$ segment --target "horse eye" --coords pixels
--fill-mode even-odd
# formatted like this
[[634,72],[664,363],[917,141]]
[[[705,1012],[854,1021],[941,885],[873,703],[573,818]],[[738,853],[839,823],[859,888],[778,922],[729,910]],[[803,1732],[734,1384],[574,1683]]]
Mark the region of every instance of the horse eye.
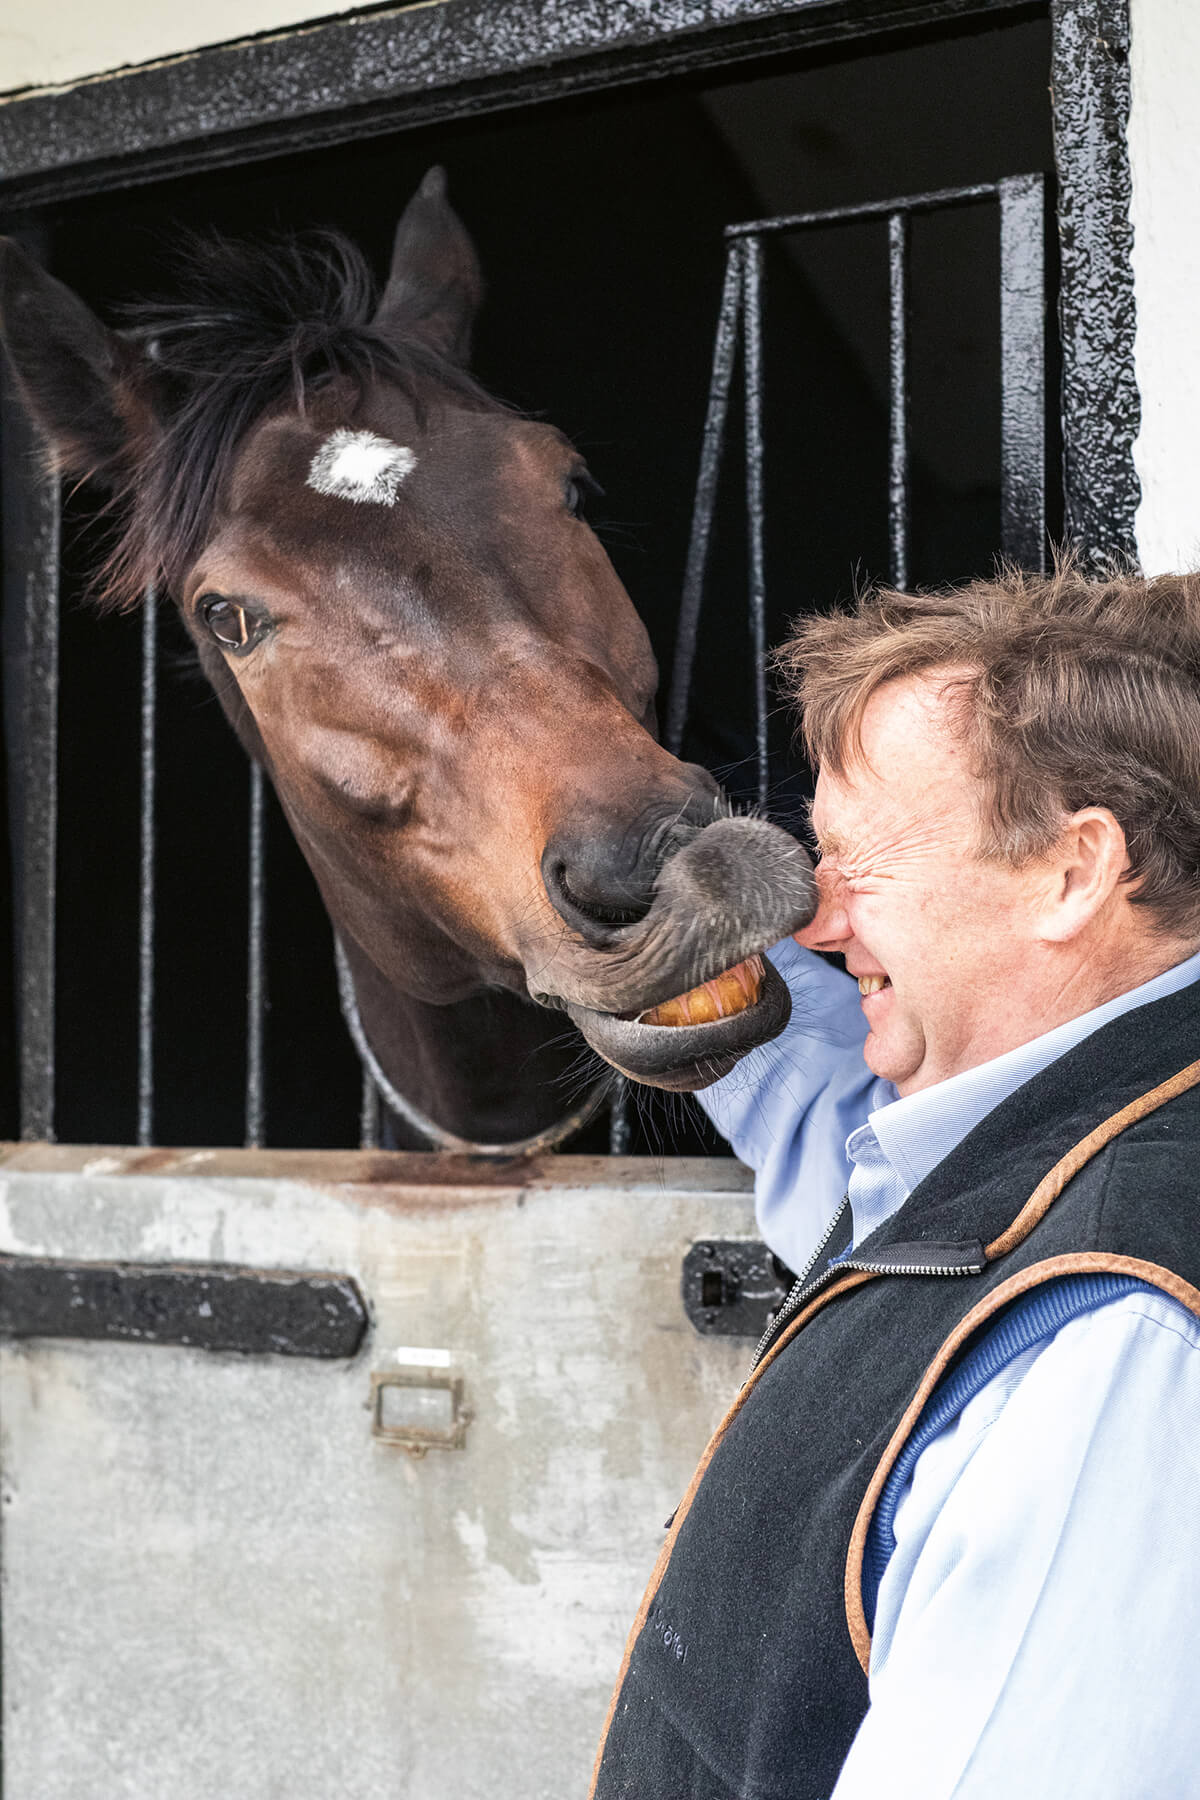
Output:
[[564,486],[564,496],[566,508],[572,517],[579,519],[585,515],[586,498],[602,496],[604,491],[587,470],[580,470],[566,480]]
[[210,635],[221,648],[235,655],[245,655],[257,645],[266,630],[266,620],[252,616],[240,603],[216,596],[203,599],[199,608],[200,615]]

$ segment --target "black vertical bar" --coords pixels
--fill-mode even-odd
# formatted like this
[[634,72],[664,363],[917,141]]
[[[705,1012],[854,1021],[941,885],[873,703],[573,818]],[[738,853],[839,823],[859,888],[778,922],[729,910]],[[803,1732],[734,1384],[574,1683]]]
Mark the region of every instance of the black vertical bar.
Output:
[[741,244],[729,243],[697,482],[684,582],[678,618],[675,653],[664,741],[673,754],[679,754],[687,719],[692,674],[713,516],[717,493],[737,341],[742,281]]
[[764,537],[764,482],[762,316],[762,243],[758,237],[743,239],[743,282],[748,568],[748,592],[754,676],[758,804],[765,812],[769,789],[766,663],[767,648]]
[[6,649],[16,652],[18,668],[6,670],[6,699],[14,708],[18,731],[9,735],[9,751],[19,785],[11,823],[18,904],[17,918],[20,1132],[25,1140],[51,1140],[54,1135],[55,1085],[55,952],[57,865],[60,483],[43,471],[39,449],[22,407],[9,389],[3,406],[5,562],[5,601],[12,620],[6,623]]
[[888,519],[891,584],[901,592],[909,585],[910,491],[909,456],[910,412],[908,352],[909,220],[905,212],[893,212],[888,217],[889,303],[889,418]]
[[1025,568],[1041,572],[1045,569],[1046,511],[1044,185],[1041,174],[1008,177],[1000,183],[1001,367],[1002,424],[1001,465],[1001,549],[1005,558]]
[[362,1073],[362,1089],[360,1119],[360,1149],[377,1149],[380,1142],[380,1098],[378,1089],[369,1071],[363,1066]]
[[629,1083],[626,1078],[618,1075],[610,1104],[609,1155],[628,1155],[631,1139],[631,1125],[629,1117]]
[[248,966],[245,1125],[245,1143],[248,1148],[262,1147],[264,1139],[264,1024],[266,998],[265,967],[265,873],[264,864],[265,780],[262,767],[253,761],[250,769]]
[[1126,136],[1131,100],[1129,0],[1051,0],[1051,89],[1057,181],[1057,217],[1060,270],[1059,313],[1062,354],[1062,421],[1065,536],[1091,567],[1107,567],[1113,559],[1137,559],[1135,517],[1141,494],[1132,449],[1140,424],[1140,400],[1134,366],[1135,304],[1132,267],[1131,176]]
[[154,1092],[153,1035],[155,911],[156,701],[157,671],[157,594],[149,587],[143,601],[141,697],[140,887],[139,931],[137,1115],[137,1144],[146,1146],[153,1142],[153,1108]]

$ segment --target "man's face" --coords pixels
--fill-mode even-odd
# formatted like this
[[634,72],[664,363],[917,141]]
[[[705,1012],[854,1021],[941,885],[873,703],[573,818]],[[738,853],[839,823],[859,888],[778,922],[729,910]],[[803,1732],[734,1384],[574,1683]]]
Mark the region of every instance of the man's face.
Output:
[[796,936],[803,945],[844,953],[849,972],[858,978],[870,1031],[863,1050],[868,1066],[906,1095],[988,1060],[1049,1028],[1039,1018],[1056,997],[1045,993],[1046,971],[1038,952],[1036,925],[1054,873],[1045,864],[1019,869],[978,855],[983,789],[951,727],[953,707],[946,690],[953,671],[891,681],[874,695],[863,719],[862,752],[840,777],[820,772],[812,814],[820,855],[816,873],[821,904],[813,922]]

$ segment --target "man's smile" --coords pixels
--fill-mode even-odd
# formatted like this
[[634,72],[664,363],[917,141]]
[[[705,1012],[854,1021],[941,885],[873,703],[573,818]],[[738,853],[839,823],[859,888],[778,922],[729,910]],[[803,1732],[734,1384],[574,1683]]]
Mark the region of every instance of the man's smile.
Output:
[[857,976],[857,980],[860,994],[864,997],[875,995],[891,985],[889,977],[884,973]]

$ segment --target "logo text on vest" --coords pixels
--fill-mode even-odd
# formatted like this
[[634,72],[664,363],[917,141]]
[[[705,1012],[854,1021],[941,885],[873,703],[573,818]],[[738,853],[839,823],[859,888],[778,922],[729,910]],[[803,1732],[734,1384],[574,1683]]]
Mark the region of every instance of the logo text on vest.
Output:
[[677,1628],[667,1621],[656,1605],[651,1612],[648,1621],[650,1628],[659,1638],[663,1648],[677,1660],[684,1663],[687,1659],[688,1647]]

